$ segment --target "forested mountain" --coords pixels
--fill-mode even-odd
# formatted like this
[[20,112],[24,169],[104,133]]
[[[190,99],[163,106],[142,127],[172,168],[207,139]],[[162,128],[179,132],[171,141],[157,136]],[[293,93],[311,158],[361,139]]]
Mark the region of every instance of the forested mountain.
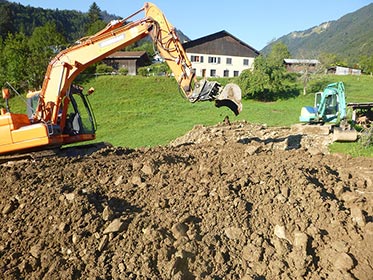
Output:
[[[57,31],[65,37],[67,42],[71,43],[86,35],[89,28],[92,23],[89,18],[89,14],[73,10],[57,10],[38,8],[27,6],[11,2],[4,0],[0,0],[0,35],[4,40],[8,33],[13,33],[23,32],[26,36],[30,36],[36,27],[44,26],[46,23],[51,22],[55,23]],[[107,23],[114,19],[118,19],[122,17],[100,10],[101,20],[106,23]],[[189,40],[189,38],[179,30],[176,29],[181,41]]]
[[9,2],[4,0],[0,0],[0,36],[4,39],[8,33],[17,33],[22,31],[26,36],[30,36],[36,27],[42,26],[49,22],[54,22],[56,25],[57,31],[65,37],[67,41],[73,41],[85,35],[88,27],[87,25],[89,21],[87,15],[81,12],[65,10],[57,10],[37,8],[29,6],[24,6],[20,4]]
[[272,46],[280,41],[285,44],[293,57],[310,57],[314,58],[324,53],[334,54],[342,57],[349,62],[356,62],[362,56],[373,56],[373,3],[372,3],[352,13],[346,15],[335,21],[331,21],[323,23],[318,26],[302,31],[293,32],[278,39],[267,46],[261,51],[264,53],[269,53]]

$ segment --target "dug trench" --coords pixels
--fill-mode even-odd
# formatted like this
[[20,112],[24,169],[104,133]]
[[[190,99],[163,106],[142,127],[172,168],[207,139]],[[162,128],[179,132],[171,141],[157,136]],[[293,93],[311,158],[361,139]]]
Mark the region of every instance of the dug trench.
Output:
[[0,249],[0,279],[373,279],[373,222],[372,218],[373,172],[373,158],[353,158],[343,155],[327,154],[328,136],[303,135],[293,134],[288,128],[269,128],[242,122],[207,127],[197,126],[182,137],[165,146],[134,149],[106,147],[86,156],[56,157],[8,162],[0,165],[1,208]]

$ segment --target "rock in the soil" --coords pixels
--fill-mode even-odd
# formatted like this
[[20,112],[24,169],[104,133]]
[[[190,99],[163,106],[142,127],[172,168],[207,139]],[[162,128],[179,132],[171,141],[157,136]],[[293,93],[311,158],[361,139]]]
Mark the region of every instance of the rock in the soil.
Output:
[[175,238],[178,239],[181,237],[186,236],[187,236],[187,232],[189,228],[185,223],[177,223],[172,226],[171,231]]
[[352,219],[358,226],[362,227],[366,225],[365,217],[362,211],[359,207],[355,206],[354,205],[351,209],[351,215]]
[[242,238],[243,234],[243,230],[241,228],[235,227],[229,227],[224,230],[225,234],[229,239],[236,240],[240,240]]
[[352,269],[354,266],[354,262],[350,255],[349,255],[346,253],[340,253],[340,254],[336,256],[336,258],[334,262],[334,265],[335,269],[344,271],[348,271]]
[[308,238],[307,234],[303,233],[304,232],[295,231],[294,234],[294,243],[293,243],[295,247],[301,249],[306,250],[307,246]]
[[114,219],[105,229],[103,233],[104,234],[114,233],[123,231],[125,223],[123,222],[119,219]]
[[109,206],[106,206],[103,211],[102,216],[103,220],[106,221],[111,220],[113,215],[113,211],[111,210]]

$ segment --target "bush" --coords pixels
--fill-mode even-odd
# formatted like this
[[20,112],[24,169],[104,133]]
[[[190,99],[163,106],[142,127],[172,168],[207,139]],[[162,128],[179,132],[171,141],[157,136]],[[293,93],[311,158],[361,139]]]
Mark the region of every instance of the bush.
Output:
[[148,76],[150,71],[150,68],[146,66],[147,67],[142,67],[138,68],[137,74],[143,76]]
[[307,88],[307,92],[310,93],[322,92],[329,83],[330,85],[330,81],[325,77],[320,77],[322,78],[313,79],[308,83]]
[[128,75],[129,70],[128,69],[128,68],[123,67],[118,70],[118,71],[120,75]]
[[360,137],[359,142],[363,147],[368,148],[369,146],[373,146],[373,127],[368,127],[370,128],[365,128],[361,133]]
[[108,73],[112,73],[114,71],[113,67],[107,65],[103,63],[98,65],[97,65],[96,69],[96,73],[101,74]]
[[168,74],[172,72],[166,63],[157,63],[148,66],[140,67],[138,70],[138,74],[144,76],[163,76]]

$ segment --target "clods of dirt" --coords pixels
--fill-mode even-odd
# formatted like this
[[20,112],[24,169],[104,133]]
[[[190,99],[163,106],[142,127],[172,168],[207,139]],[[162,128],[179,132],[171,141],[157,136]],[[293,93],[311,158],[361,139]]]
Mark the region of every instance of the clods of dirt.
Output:
[[372,213],[373,175],[373,159],[327,154],[328,137],[294,134],[288,128],[273,128],[239,122],[229,125],[221,124],[209,127],[197,126],[184,136],[163,147],[132,149],[108,147],[86,156],[54,157],[10,162],[0,165],[0,222],[0,274],[2,279],[373,279],[372,259],[373,229]]

